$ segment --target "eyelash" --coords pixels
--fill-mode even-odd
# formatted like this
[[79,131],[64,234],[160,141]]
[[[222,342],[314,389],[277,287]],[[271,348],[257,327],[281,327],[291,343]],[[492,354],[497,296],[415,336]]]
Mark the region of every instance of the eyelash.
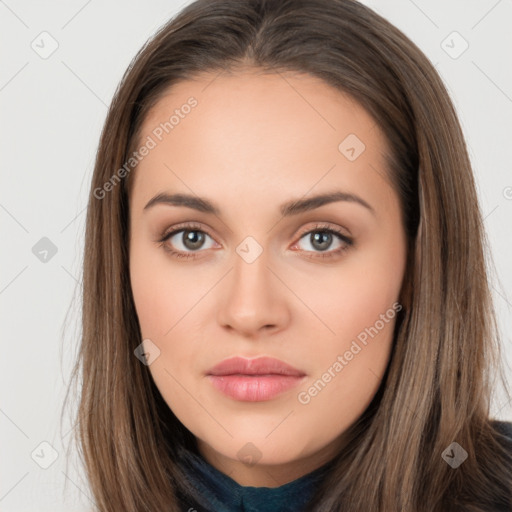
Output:
[[[336,257],[342,254],[353,246],[353,240],[345,235],[340,231],[335,228],[327,226],[323,224],[318,224],[313,227],[299,236],[299,241],[305,236],[317,232],[328,233],[337,236],[344,245],[336,250],[321,252],[316,251],[314,256],[306,256],[313,259],[319,258],[324,259],[328,259]],[[184,259],[192,259],[196,258],[195,252],[201,252],[200,250],[190,253],[184,253],[170,248],[165,242],[174,235],[183,231],[197,231],[205,234],[213,238],[208,232],[203,230],[201,226],[191,223],[175,227],[172,231],[165,232],[158,241],[160,247],[161,247],[173,257]],[[307,253],[313,251],[301,251]]]

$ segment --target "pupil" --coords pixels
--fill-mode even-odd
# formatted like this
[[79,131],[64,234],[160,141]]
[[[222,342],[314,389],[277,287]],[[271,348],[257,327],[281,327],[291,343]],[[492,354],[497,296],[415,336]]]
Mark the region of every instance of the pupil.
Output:
[[202,244],[204,240],[203,234],[196,231],[184,231],[184,244],[187,248],[191,249],[195,249],[199,248]]
[[326,250],[330,245],[332,237],[331,233],[322,232],[319,232],[312,234],[313,238],[312,245],[321,251]]

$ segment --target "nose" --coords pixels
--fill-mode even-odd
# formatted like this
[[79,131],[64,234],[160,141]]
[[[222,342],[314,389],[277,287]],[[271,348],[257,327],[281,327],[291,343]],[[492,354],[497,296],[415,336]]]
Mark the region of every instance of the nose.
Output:
[[234,331],[245,337],[255,337],[262,334],[266,331],[276,332],[286,328],[290,320],[290,310],[287,303],[287,290],[280,279],[275,275],[276,271],[270,268],[266,250],[253,262],[249,263],[235,253],[234,258],[233,269],[227,277],[227,281],[221,289],[221,294],[219,298],[218,321],[223,328]]

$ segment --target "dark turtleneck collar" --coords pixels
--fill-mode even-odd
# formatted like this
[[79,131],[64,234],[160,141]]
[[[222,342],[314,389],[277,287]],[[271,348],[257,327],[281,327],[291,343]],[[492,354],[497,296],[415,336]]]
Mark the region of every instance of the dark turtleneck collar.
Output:
[[[208,463],[199,453],[196,445],[190,450],[178,445],[178,463],[194,490],[194,495],[198,502],[191,503],[179,492],[182,512],[302,512],[331,466],[334,466],[334,459],[317,469],[293,481],[276,488],[243,486]],[[492,420],[496,427],[505,437],[508,442],[507,447],[512,451],[512,422]],[[498,512],[503,509],[498,506],[489,510]],[[204,508],[199,504],[205,503]]]
[[195,453],[185,448],[179,448],[180,457],[179,463],[186,476],[202,499],[198,500],[209,504],[209,512],[298,512],[302,511],[332,464],[333,460],[305,475],[284,485],[275,488],[243,486],[211,465],[199,452]]

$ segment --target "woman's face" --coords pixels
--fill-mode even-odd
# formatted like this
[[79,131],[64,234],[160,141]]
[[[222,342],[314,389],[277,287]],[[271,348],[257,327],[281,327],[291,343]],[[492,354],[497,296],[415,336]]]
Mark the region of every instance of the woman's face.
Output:
[[[161,394],[178,419],[196,436],[200,452],[213,465],[242,485],[275,487],[295,479],[328,462],[343,446],[341,434],[363,413],[378,389],[390,357],[393,333],[406,259],[406,243],[398,197],[387,177],[385,136],[366,111],[351,99],[311,75],[265,75],[249,70],[233,75],[203,75],[201,79],[177,83],[154,107],[143,122],[140,153],[130,199],[130,279],[149,369]],[[235,356],[248,359],[270,356],[297,369],[299,376],[278,376],[279,367],[225,370],[230,376],[210,376],[213,366]],[[160,194],[188,196],[187,206],[168,199],[150,201]],[[331,201],[312,198],[338,193]],[[261,375],[247,375],[252,369]]]

